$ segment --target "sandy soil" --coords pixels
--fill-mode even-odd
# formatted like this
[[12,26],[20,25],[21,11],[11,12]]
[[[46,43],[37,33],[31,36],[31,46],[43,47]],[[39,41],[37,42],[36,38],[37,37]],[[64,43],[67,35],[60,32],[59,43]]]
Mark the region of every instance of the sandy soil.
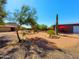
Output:
[[15,43],[19,40],[17,40],[16,32],[0,32],[0,37],[6,37],[8,38],[4,40],[11,40],[12,42],[10,43]]
[[[26,37],[26,39],[34,38],[37,37],[42,38],[50,42],[55,43],[56,46],[60,48],[63,48],[62,51],[58,50],[49,50],[49,51],[44,49],[43,51],[41,48],[35,47],[31,47],[31,49],[29,50],[27,50],[27,47],[23,45],[22,46],[18,44],[14,44],[12,45],[6,46],[6,44],[8,41],[1,42],[1,40],[0,43],[1,43],[0,46],[2,44],[2,46],[5,46],[2,48],[0,47],[0,59],[79,59],[79,46],[78,42],[79,44],[79,39],[70,37],[65,36],[67,37],[64,37],[62,36],[58,39],[53,39],[49,38],[47,33],[43,32],[40,32],[35,34],[29,35],[24,36]],[[1,32],[0,35],[0,40],[2,39],[5,40],[12,40],[12,43],[14,40],[14,43],[17,39],[16,33],[14,32]],[[45,57],[41,57],[41,55],[44,55],[42,56],[47,55]],[[29,54],[31,50],[32,54],[29,55]],[[41,54],[37,54],[40,52]],[[33,50],[36,49],[36,51]]]
[[[49,41],[50,42],[54,42],[57,47],[62,48],[70,48],[78,44],[79,44],[78,34],[74,34],[76,35],[72,34],[72,37],[64,37],[62,36],[58,39],[52,39],[48,37],[50,36],[46,33],[44,32],[40,32],[38,33],[28,35],[24,36],[28,39],[37,37],[45,39]],[[9,37],[14,41],[18,40],[17,39],[16,32],[1,32],[0,34],[0,38],[2,36],[7,36]],[[73,36],[76,37],[78,38],[73,38]],[[66,33],[66,35],[67,35],[67,34]],[[68,33],[68,35],[69,35],[69,34]],[[70,36],[71,36],[71,35],[70,34]]]
[[[51,38],[49,38],[49,35],[46,33],[45,32],[39,32],[40,33],[32,34],[32,35],[26,35],[27,38],[34,38],[35,37],[43,38],[51,42],[57,43],[55,45],[60,48],[70,48],[76,45],[79,44],[79,39],[78,39],[79,37],[78,37],[78,34],[72,35],[72,37],[63,37],[62,35],[59,39],[51,39]],[[73,36],[75,37],[73,38]],[[76,36],[77,38],[75,38]],[[68,35],[69,36],[69,34]],[[67,35],[67,34],[66,34]]]

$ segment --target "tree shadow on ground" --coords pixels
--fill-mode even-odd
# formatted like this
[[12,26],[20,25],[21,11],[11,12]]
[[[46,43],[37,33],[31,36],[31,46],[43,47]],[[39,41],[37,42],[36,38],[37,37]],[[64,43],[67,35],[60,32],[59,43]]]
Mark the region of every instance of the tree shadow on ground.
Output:
[[[46,57],[46,56],[48,53],[49,52],[57,50],[61,52],[63,52],[63,50],[57,47],[54,42],[50,42],[43,38],[42,38],[34,37],[36,38],[32,38],[27,40],[23,40],[19,43],[13,45],[15,46],[15,45],[19,47],[17,48],[18,47],[14,47],[9,50],[8,50],[6,54],[4,54],[3,58],[7,58],[12,59],[12,57],[16,57],[14,58],[17,59],[17,55],[18,53],[20,57],[22,54],[22,57],[26,58],[33,55],[33,54],[37,56],[40,56],[42,59],[42,57]],[[9,45],[6,44],[11,41],[5,39],[7,38],[3,36],[4,37],[0,37],[1,41],[0,39],[0,44],[1,48]],[[11,46],[10,44],[9,48]],[[10,57],[7,57],[8,56]]]
[[22,46],[23,48],[23,46],[27,48],[28,51],[31,51],[29,52],[27,52],[29,53],[25,55],[28,56],[26,55],[30,54],[28,55],[36,53],[40,56],[42,57],[47,56],[45,55],[49,52],[47,51],[53,51],[57,50],[61,52],[65,52],[64,51],[56,46],[54,42],[50,42],[43,38],[42,38],[34,37],[36,38],[32,38],[27,40],[22,41],[21,47]]
[[12,54],[16,52],[17,50],[18,52],[18,48],[14,48],[12,49],[9,51],[8,51],[6,55]]
[[33,43],[33,44],[38,46],[39,48],[43,48],[45,50],[53,50],[58,48],[56,47],[54,42],[50,42],[43,38],[34,37],[36,38],[31,38],[31,40]]
[[9,38],[5,36],[1,36],[0,39],[0,48],[2,48],[6,46],[8,42],[12,41],[7,39]]
[[32,43],[32,45],[36,45],[40,48],[43,48],[45,50],[59,50],[61,49],[57,47],[56,44],[56,43],[45,40],[47,39],[41,38],[36,37],[34,38],[29,39]]

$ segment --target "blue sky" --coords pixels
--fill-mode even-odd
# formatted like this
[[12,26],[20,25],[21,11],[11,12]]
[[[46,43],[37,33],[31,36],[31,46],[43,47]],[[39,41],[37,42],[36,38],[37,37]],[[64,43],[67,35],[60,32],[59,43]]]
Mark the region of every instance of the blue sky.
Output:
[[69,23],[67,24],[72,23],[79,23],[79,0],[8,0],[6,6],[6,10],[9,11],[13,12],[17,9],[20,9],[22,5],[29,5],[31,7],[35,8],[37,12],[38,19],[37,20],[39,24],[45,24],[49,26],[55,24],[55,20],[57,12],[59,15],[59,24],[65,24]]

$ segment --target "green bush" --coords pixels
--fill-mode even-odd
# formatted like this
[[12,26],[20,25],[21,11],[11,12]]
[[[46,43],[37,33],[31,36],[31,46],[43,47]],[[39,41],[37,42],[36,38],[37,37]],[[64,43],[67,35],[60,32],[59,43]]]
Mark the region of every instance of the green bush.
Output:
[[38,24],[37,23],[36,28],[37,30],[41,30],[42,31],[47,29],[47,25],[41,24],[42,25]]
[[47,32],[51,38],[53,35],[55,35],[55,31],[53,30],[48,30]]

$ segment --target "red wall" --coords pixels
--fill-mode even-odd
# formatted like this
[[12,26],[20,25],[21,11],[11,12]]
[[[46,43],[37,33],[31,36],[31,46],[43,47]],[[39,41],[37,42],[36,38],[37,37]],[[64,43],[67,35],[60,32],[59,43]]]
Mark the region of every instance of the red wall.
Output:
[[69,25],[59,25],[58,28],[59,28],[59,32],[62,33],[72,33],[73,31],[73,26]]
[[66,25],[60,25],[59,28],[59,32],[71,33],[72,29],[73,30],[72,26]]

